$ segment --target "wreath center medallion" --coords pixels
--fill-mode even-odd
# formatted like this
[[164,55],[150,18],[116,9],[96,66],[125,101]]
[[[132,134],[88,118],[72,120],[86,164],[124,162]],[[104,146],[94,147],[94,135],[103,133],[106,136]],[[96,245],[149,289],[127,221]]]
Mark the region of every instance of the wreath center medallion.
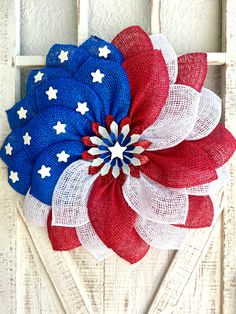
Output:
[[92,162],[91,166],[97,168],[96,174],[99,170],[102,177],[111,171],[112,177],[117,178],[120,174],[122,170],[125,175],[130,175],[130,167],[136,167],[147,162],[147,158],[144,159],[141,154],[150,146],[151,142],[147,141],[140,141],[140,134],[131,134],[130,125],[130,121],[128,117],[124,118],[118,125],[114,120],[112,116],[107,116],[107,128],[103,127],[96,123],[92,123],[92,128],[96,136],[88,136],[81,138],[84,144],[91,147],[83,155],[84,160],[91,160]]

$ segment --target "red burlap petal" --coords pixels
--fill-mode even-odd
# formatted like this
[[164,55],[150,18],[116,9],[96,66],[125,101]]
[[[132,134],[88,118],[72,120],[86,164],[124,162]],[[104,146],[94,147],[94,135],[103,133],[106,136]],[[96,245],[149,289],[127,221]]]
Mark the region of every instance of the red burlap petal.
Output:
[[132,133],[141,133],[156,120],[167,99],[169,87],[169,80],[167,68],[163,57],[161,51],[157,50],[142,54],[135,57],[130,58],[123,62],[123,66],[128,76],[130,86],[132,103],[131,104],[129,115],[131,119],[131,127]]
[[122,31],[113,39],[112,44],[114,44],[119,50],[122,54],[125,59],[136,55],[142,53],[148,52],[154,49],[151,41],[148,35],[143,31],[141,27],[137,26],[132,26],[127,28]]
[[48,218],[47,226],[48,230],[48,235],[52,245],[54,251],[64,251],[71,250],[81,245],[77,236],[76,229],[72,227],[67,227],[53,226],[51,225],[52,221],[52,211],[50,211]]
[[206,137],[199,140],[194,141],[190,141],[192,145],[196,146],[204,150],[212,161],[215,167],[216,168],[220,167],[228,161],[235,151],[236,147],[236,141],[232,134],[220,123],[219,123],[217,127]]
[[207,54],[205,53],[189,53],[178,57],[178,74],[176,82],[176,84],[180,84],[189,86],[200,92],[204,83],[206,77],[207,71]]
[[91,191],[88,202],[88,212],[90,220],[96,232],[102,241],[110,248],[120,256],[131,263],[135,263],[145,256],[150,246],[144,242],[138,235],[134,228],[134,224],[136,219],[137,214],[129,207],[124,198],[122,192],[122,185],[120,181],[114,179],[104,180],[100,175],[95,182]]
[[174,147],[162,150],[150,152],[145,152],[149,159],[148,162],[140,167],[141,171],[155,181],[165,186],[176,188],[181,188],[194,186],[210,182],[218,178],[213,164],[206,153],[201,149],[189,142],[185,141]]
[[209,196],[189,196],[189,209],[187,219],[185,224],[180,225],[176,225],[177,227],[186,228],[202,228],[211,226],[214,216],[214,209],[213,204]]

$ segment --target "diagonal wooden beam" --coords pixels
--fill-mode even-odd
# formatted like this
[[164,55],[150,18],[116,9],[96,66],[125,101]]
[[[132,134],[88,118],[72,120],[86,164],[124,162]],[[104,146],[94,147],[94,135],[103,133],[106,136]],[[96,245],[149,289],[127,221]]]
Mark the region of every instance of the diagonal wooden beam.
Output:
[[40,228],[26,223],[22,210],[23,206],[22,201],[18,200],[16,204],[21,221],[24,225],[25,229],[33,244],[48,276],[53,285],[61,303],[66,313],[93,313],[89,300],[79,277],[75,272],[76,266],[71,257],[69,252],[56,252],[52,250],[48,237],[46,228]]
[[205,256],[212,238],[212,235],[217,223],[220,218],[220,214],[225,207],[226,201],[226,197],[224,191],[214,198],[214,207],[218,209],[213,225],[209,228],[202,229],[199,237],[199,230],[189,230],[186,242],[183,248],[179,251],[177,251],[171,262],[161,283],[155,292],[152,300],[146,313],[151,314],[168,313],[174,313],[179,301],[184,295],[184,293],[196,269],[199,265],[201,258]]

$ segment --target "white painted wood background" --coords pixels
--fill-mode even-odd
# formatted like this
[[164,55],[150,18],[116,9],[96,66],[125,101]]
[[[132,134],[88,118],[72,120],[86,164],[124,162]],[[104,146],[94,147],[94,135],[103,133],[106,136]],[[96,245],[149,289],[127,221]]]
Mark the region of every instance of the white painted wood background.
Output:
[[[102,313],[110,314],[131,313],[163,313],[198,314],[213,313],[236,314],[236,216],[235,211],[236,193],[235,170],[236,162],[234,157],[231,173],[232,180],[227,189],[216,197],[215,204],[225,211],[215,222],[214,227],[190,232],[185,248],[181,252],[151,250],[143,260],[132,267],[117,257],[113,256],[102,262],[98,262],[82,248],[62,253],[52,251],[44,229],[28,226],[25,222],[21,211],[22,198],[8,186],[6,166],[0,162],[0,291],[0,313]],[[44,64],[45,58],[41,56],[16,56],[19,51],[19,12],[20,0],[1,0],[0,22],[0,107],[1,143],[9,131],[4,111],[13,105],[19,94],[19,67],[40,66]],[[222,66],[222,96],[224,100],[224,118],[226,126],[235,134],[236,106],[236,0],[224,0],[222,9],[223,25],[222,37],[223,41],[222,53],[208,53],[208,62],[213,66],[217,64]],[[78,43],[88,36],[88,0],[78,0]],[[159,32],[159,16],[160,12],[159,1],[152,0],[151,33]]]

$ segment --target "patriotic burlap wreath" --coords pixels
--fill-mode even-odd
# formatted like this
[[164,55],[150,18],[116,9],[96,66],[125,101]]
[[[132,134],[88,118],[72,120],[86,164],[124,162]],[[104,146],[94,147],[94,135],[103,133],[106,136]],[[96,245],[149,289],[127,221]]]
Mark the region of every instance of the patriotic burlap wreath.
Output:
[[111,43],[93,36],[79,46],[55,44],[50,50],[47,56],[45,68],[33,70],[29,76],[26,88],[26,96],[6,112],[12,131],[3,144],[1,151],[1,157],[8,167],[9,184],[18,192],[25,195],[24,212],[26,219],[31,223],[47,227],[53,250],[70,250],[81,245],[100,260],[114,253],[133,264],[145,256],[150,246],[162,249],[179,249],[182,245],[188,228],[203,228],[211,225],[214,215],[214,209],[210,196],[223,186],[227,177],[226,163],[235,151],[236,143],[230,132],[220,123],[221,111],[221,100],[216,94],[203,87],[207,72],[207,55],[203,53],[191,53],[178,57],[164,35],[148,36],[138,25],[126,29],[117,35]]

